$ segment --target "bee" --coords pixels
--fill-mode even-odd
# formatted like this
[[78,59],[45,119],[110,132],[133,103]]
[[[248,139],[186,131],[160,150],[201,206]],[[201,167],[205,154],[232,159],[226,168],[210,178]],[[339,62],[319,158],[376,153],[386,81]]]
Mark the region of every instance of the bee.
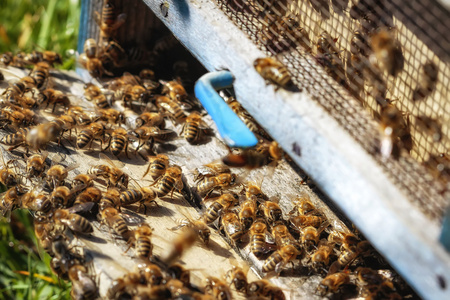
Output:
[[72,207],[69,209],[58,209],[54,212],[53,219],[56,225],[57,224],[65,225],[69,228],[74,232],[84,234],[89,234],[93,232],[93,228],[90,222],[85,218],[75,213],[76,212],[87,209],[92,207],[91,203],[86,203],[76,206]]
[[320,264],[329,265],[330,257],[333,253],[335,243],[331,243],[326,240],[320,240],[316,251],[311,255],[311,259],[314,265],[315,264]]
[[68,187],[64,186],[58,186],[53,189],[53,190],[49,197],[50,200],[53,206],[57,208],[66,208],[72,206],[72,204],[74,200],[75,193],[71,191]]
[[294,210],[297,209],[299,214],[302,215],[307,215],[312,214],[317,211],[317,210],[315,206],[312,202],[309,195],[304,191],[302,191],[301,194],[291,201],[294,203]]
[[74,205],[91,202],[96,203],[97,203],[101,200],[102,196],[102,191],[98,188],[93,186],[87,188],[77,196],[75,200]]
[[150,238],[152,234],[152,229],[146,224],[142,224],[134,231],[135,237],[135,245],[137,257],[143,259],[148,259],[152,254],[153,245],[152,244]]
[[182,102],[187,99],[188,95],[183,85],[176,81],[171,81],[167,82],[163,82],[164,87],[162,91],[162,93],[166,94],[173,100],[178,102],[178,103]]
[[155,191],[153,189],[145,187],[142,187],[138,189],[127,189],[127,190],[120,193],[120,197],[119,198],[121,206],[125,206],[133,204],[138,202],[141,204],[139,205],[144,205],[144,209],[146,203],[156,203],[155,199],[156,199],[157,195]]
[[91,118],[84,110],[81,106],[70,106],[68,110],[67,111],[67,115],[73,117],[78,125],[81,126],[85,126],[91,123],[92,122]]
[[211,233],[209,228],[203,219],[201,218],[195,221],[187,210],[180,210],[182,208],[178,208],[179,212],[185,217],[182,219],[177,219],[176,221],[178,225],[170,229],[173,230],[177,230],[184,227],[189,227],[196,231],[198,235],[198,238],[206,245],[208,245],[210,236]]
[[35,218],[33,223],[34,225],[34,231],[37,238],[37,239],[44,250],[48,253],[53,254],[52,251],[52,246],[53,242],[51,236],[51,232],[53,231],[54,227],[52,222],[50,222],[48,217],[41,216]]
[[128,141],[127,131],[123,128],[119,127],[113,131],[109,140],[109,144],[104,150],[111,148],[111,153],[117,157],[124,151],[127,157],[128,157],[128,145],[129,139]]
[[108,0],[103,3],[102,12],[101,17],[98,12],[95,12],[94,18],[101,31],[103,40],[108,41],[113,38],[118,28],[124,24],[126,20],[126,14],[117,14],[116,8],[112,0]]
[[22,208],[25,208],[35,212],[41,212],[45,214],[48,214],[53,208],[52,202],[50,200],[48,196],[48,195],[40,193],[36,195],[34,192],[26,192],[28,193],[24,194],[21,200],[21,204]]
[[359,241],[359,240],[356,235],[351,232],[341,221],[334,220],[332,224],[334,229],[329,232],[328,241],[332,243],[337,243],[335,244],[343,245],[344,248],[348,249],[354,246],[356,246]]
[[337,55],[339,53],[339,49],[337,48],[336,43],[338,40],[331,37],[329,33],[325,31],[323,31],[318,38],[316,48],[317,46],[317,52],[321,54],[333,54]]
[[277,202],[273,201],[264,201],[260,206],[260,210],[262,210],[262,212],[267,221],[271,224],[273,224],[278,221],[282,220],[282,211],[280,207]]
[[102,197],[100,201],[99,207],[100,211],[102,211],[107,208],[110,207],[116,208],[120,210],[121,206],[120,197],[121,192],[118,188],[113,187],[109,188],[108,188],[106,192],[103,192]]
[[248,284],[247,292],[247,296],[252,298],[253,297],[258,297],[258,296],[267,298],[275,300],[285,300],[286,298],[283,291],[278,287],[274,285],[273,285],[267,280],[258,280],[252,282]]
[[203,134],[205,134],[207,129],[208,129],[208,125],[201,119],[201,117],[200,113],[194,111],[187,117],[184,124],[183,125],[182,130],[182,134],[187,141],[191,144],[195,144],[199,142],[202,135]]
[[278,248],[279,249],[285,246],[286,245],[293,245],[297,247],[298,248],[297,242],[293,236],[292,236],[287,227],[281,222],[277,222],[272,228],[272,235]]
[[134,85],[128,84],[124,90],[123,99],[124,103],[124,107],[129,107],[133,109],[132,103],[133,101],[143,103],[148,103],[150,99],[151,93],[151,92],[141,85]]
[[30,75],[35,81],[35,85],[37,89],[41,90],[45,89],[49,79],[49,75],[50,65],[46,62],[39,62],[37,63],[36,63],[31,72]]
[[166,155],[162,154],[158,154],[158,155],[149,158],[149,164],[146,171],[142,177],[143,179],[148,173],[152,177],[154,181],[158,180],[165,174],[166,170],[169,165],[169,157]]
[[180,124],[180,123],[184,123],[187,117],[181,107],[178,103],[165,96],[157,96],[155,99],[155,104],[158,108],[159,110],[164,112],[168,114],[172,119],[174,122]]
[[247,275],[249,268],[247,264],[244,269],[239,267],[236,262],[231,261],[231,265],[232,263],[232,269],[228,270],[225,276],[230,285],[234,285],[235,289],[239,292],[246,294],[247,292],[247,288],[248,284]]
[[95,176],[87,174],[79,174],[75,176],[72,181],[72,186],[73,188],[82,190],[89,187],[93,187],[94,183]]
[[71,295],[72,299],[96,299],[98,291],[96,284],[92,278],[88,274],[87,268],[81,265],[75,265],[69,268],[68,276],[72,283]]
[[159,113],[155,112],[145,112],[143,113],[137,117],[135,122],[136,128],[143,127],[141,126],[153,127],[155,126],[160,128],[164,128],[165,126],[164,114]]
[[415,119],[415,127],[419,130],[423,131],[427,135],[432,137],[434,142],[440,142],[442,138],[443,134],[442,131],[442,127],[438,120],[432,118],[424,115],[420,115],[422,116],[417,116]]
[[257,208],[257,204],[256,200],[253,196],[252,198],[247,198],[247,200],[241,203],[239,214],[239,218],[241,223],[242,228],[246,231],[249,230],[253,223],[256,218]]
[[26,193],[19,186],[15,186],[10,188],[5,192],[3,193],[1,198],[0,201],[0,209],[2,213],[3,216],[6,216],[7,221],[10,222],[10,213],[15,209],[20,207],[21,206],[21,202],[22,196]]
[[269,250],[266,246],[266,242],[267,226],[264,220],[263,219],[259,219],[254,222],[250,228],[250,234],[249,232],[250,240],[250,251],[258,258],[265,254],[269,252]]
[[[151,286],[156,286],[161,284],[163,280],[163,274],[160,267],[158,265],[147,262],[138,265],[140,273],[144,275],[144,277]],[[183,275],[187,273],[187,284],[190,282],[189,277],[189,271],[185,271],[181,265],[175,264],[168,268],[167,272],[172,278],[176,278],[182,280],[185,276]],[[174,276],[175,272],[178,276]],[[176,267],[179,266],[179,268]]]
[[35,125],[35,112],[25,107],[21,107],[13,104],[9,104],[1,109],[0,112],[0,121],[4,123],[3,127],[9,125],[15,128],[26,126]]
[[324,221],[318,228],[312,226],[308,226],[301,228],[300,233],[301,238],[300,240],[303,245],[308,248],[310,248],[314,246],[312,245],[317,245],[319,241],[322,231],[327,227],[328,227],[329,223],[328,221]]
[[167,168],[165,174],[156,182],[151,185],[156,185],[155,190],[159,198],[163,197],[171,193],[171,198],[173,197],[173,193],[175,190],[180,191],[183,189],[182,172],[182,168],[174,164],[174,166]]
[[99,154],[100,159],[106,160],[111,166],[100,164],[102,165],[97,165],[92,167],[88,170],[88,174],[95,175],[98,179],[98,177],[102,177],[106,179],[108,187],[112,186],[124,188],[128,187],[129,178],[128,174],[125,173],[112,162],[111,159],[102,153]]
[[197,191],[200,195],[204,195],[207,197],[214,191],[218,189],[227,189],[235,186],[238,182],[236,174],[227,173],[223,173],[216,176],[210,177],[205,177],[197,182]]
[[80,132],[77,137],[77,148],[82,149],[89,145],[89,149],[91,149],[92,144],[94,140],[100,141],[100,149],[104,149],[102,147],[104,140],[106,132],[105,125],[99,122],[94,122]]
[[259,133],[261,131],[259,126],[253,118],[242,106],[234,97],[227,97],[226,100],[227,103],[233,111],[236,114],[241,118],[244,123],[251,131],[255,133]]
[[293,86],[292,78],[289,72],[284,64],[274,58],[267,57],[265,58],[259,58],[255,60],[254,65],[257,72],[261,75],[263,79],[279,87],[285,88],[289,88]]
[[88,71],[91,76],[98,79],[102,77],[104,73],[105,74],[113,77],[113,73],[109,72],[104,66],[103,62],[98,58],[88,58],[85,53],[79,55],[78,61],[81,66]]
[[167,264],[167,265],[171,265],[179,258],[189,249],[192,247],[197,240],[198,236],[194,229],[187,227],[185,227],[181,232],[174,240],[168,252],[168,254],[164,259],[163,257],[163,262]]
[[221,226],[219,230],[224,230],[226,236],[230,242],[233,246],[236,246],[236,243],[240,242],[241,237],[243,236],[245,232],[241,226],[238,215],[234,212],[230,211],[226,211],[222,213],[220,221]]
[[370,44],[373,51],[373,55],[371,58],[372,61],[378,61],[382,69],[390,75],[395,77],[402,70],[404,66],[404,58],[401,47],[398,41],[395,40],[394,34],[386,29],[381,29],[372,35],[370,39]]
[[344,243],[341,247],[341,252],[338,258],[330,267],[330,273],[337,271],[343,267],[351,264],[358,257],[363,254],[368,254],[372,249],[371,245],[366,241],[360,241],[354,246],[345,246]]
[[33,127],[29,127],[27,128],[20,128],[16,133],[12,133],[4,136],[1,138],[0,143],[5,144],[3,145],[12,146],[7,151],[11,151],[21,146],[27,145],[26,144],[26,137],[28,133]]
[[124,219],[120,216],[118,211],[113,207],[107,207],[102,210],[101,209],[100,217],[100,221],[104,224],[105,224],[114,231],[117,235],[121,236],[124,240],[129,241],[135,234],[134,232],[130,231]]
[[227,193],[222,195],[209,206],[207,208],[204,213],[203,218],[205,222],[205,223],[209,224],[215,221],[219,216],[222,212],[228,209],[235,204],[236,200],[236,198],[231,194]]
[[84,95],[87,100],[90,101],[94,100],[97,97],[101,95],[102,95],[102,91],[99,87],[92,83],[88,83],[84,85]]
[[319,228],[321,224],[325,221],[324,217],[320,216],[310,215],[300,215],[298,216],[294,216],[290,217],[289,221],[293,228],[294,228],[298,231],[300,231],[304,228],[309,226],[317,228]]
[[88,38],[90,39],[86,39],[84,45],[84,49],[83,47],[84,52],[89,59],[97,57],[97,53],[98,49],[97,42],[92,38]]
[[59,104],[63,106],[64,107],[69,107],[71,104],[70,100],[67,95],[66,95],[62,92],[58,90],[48,88],[44,90],[41,93],[42,98],[41,105],[46,104],[46,108],[47,108],[52,104],[53,104],[52,113],[54,113],[56,108],[56,105]]
[[289,244],[284,246],[270,255],[264,263],[262,267],[262,272],[266,272],[264,273],[275,271],[276,273],[280,273],[282,268],[288,263],[296,259],[296,258],[299,253],[296,247]]
[[435,88],[436,84],[438,80],[438,67],[431,60],[422,65],[420,79],[416,88],[414,89],[412,97],[413,101],[417,101],[421,100],[425,98],[431,94]]
[[4,65],[7,66],[11,64],[13,60],[13,54],[10,52],[6,52],[2,54],[1,54],[0,58],[0,62]]
[[28,149],[36,150],[45,149],[50,142],[55,142],[61,138],[62,128],[59,122],[55,121],[49,121],[51,122],[42,123],[34,127],[30,127],[30,129],[25,134],[25,139],[24,143]]
[[135,150],[135,153],[138,153],[139,149],[141,149],[144,145],[149,144],[151,149],[152,148],[154,141],[161,141],[165,138],[167,138],[167,136],[165,135],[171,134],[174,132],[170,130],[164,130],[160,129],[157,127],[151,127],[143,126],[131,131],[130,134],[138,139],[138,145]]
[[254,149],[245,149],[240,151],[240,153],[236,154],[231,153],[222,158],[222,162],[226,165],[232,167],[241,168],[245,168],[251,170],[262,167],[270,163],[269,156],[265,153],[261,153]]
[[208,276],[206,279],[205,290],[206,293],[213,296],[214,300],[215,299],[225,300],[232,299],[232,295],[230,290],[228,284],[215,277]]
[[64,181],[67,177],[69,172],[75,169],[80,165],[77,164],[73,164],[71,165],[66,167],[62,165],[55,165],[51,167],[47,170],[47,174],[46,179],[48,186],[52,189],[56,187],[64,184]]
[[[18,184],[17,176],[16,172],[9,168],[7,163],[5,163],[3,152],[3,151],[0,150],[0,154],[3,165],[3,166],[0,170],[0,182],[7,187],[10,187]],[[11,161],[7,162],[10,163]]]
[[35,154],[27,158],[26,166],[27,178],[29,179],[33,177],[37,178],[42,177],[44,172],[46,168],[46,166],[45,162],[48,155],[48,152],[44,151],[46,152],[44,152],[40,154]]
[[337,273],[331,274],[327,276],[322,280],[317,288],[317,290],[321,296],[325,296],[329,293],[333,293],[337,292],[342,285],[349,284],[350,282],[350,278],[348,273],[341,272]]
[[43,54],[43,61],[48,63],[51,67],[52,66],[56,63],[58,64],[62,64],[62,59],[60,54],[53,51],[44,51]]

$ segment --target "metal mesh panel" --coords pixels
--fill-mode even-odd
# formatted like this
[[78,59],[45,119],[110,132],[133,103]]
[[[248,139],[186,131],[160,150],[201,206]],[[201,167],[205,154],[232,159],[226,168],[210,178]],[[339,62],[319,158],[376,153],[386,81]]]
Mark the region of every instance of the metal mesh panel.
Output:
[[[450,24],[449,11],[434,1],[403,1],[363,0],[353,2],[346,0],[315,0],[303,1],[281,0],[216,0],[220,8],[268,55],[275,56],[288,67],[296,84],[310,94],[383,166],[394,182],[431,218],[439,221],[448,203],[449,161],[439,155],[448,151],[450,144],[450,119],[449,82]],[[393,128],[400,127],[399,132],[393,140],[392,156],[381,155],[385,129],[388,122],[396,122]],[[351,104],[350,97],[356,98],[365,110]]]

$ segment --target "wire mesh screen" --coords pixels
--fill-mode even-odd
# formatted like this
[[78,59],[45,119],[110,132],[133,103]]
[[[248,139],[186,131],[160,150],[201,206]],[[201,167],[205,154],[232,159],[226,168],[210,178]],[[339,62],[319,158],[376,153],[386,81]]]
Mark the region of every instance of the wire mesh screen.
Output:
[[[220,8],[268,55],[275,56],[287,66],[296,84],[307,91],[344,127],[349,131],[374,158],[382,164],[393,181],[428,215],[439,221],[448,203],[449,194],[450,162],[447,155],[450,143],[449,57],[450,49],[450,13],[433,0],[413,1],[362,0],[358,1],[338,0],[280,0],[216,0]],[[364,110],[351,104],[349,97],[356,98]],[[368,122],[368,118],[376,121]]]

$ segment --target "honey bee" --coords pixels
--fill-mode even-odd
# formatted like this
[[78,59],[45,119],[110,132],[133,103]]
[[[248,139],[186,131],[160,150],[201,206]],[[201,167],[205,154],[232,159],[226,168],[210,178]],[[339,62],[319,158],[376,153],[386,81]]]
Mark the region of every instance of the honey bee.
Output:
[[360,241],[354,246],[345,246],[345,243],[341,247],[341,253],[338,258],[330,267],[330,273],[333,273],[338,270],[345,266],[350,265],[358,256],[369,253],[372,249],[371,245],[366,241]]
[[55,224],[65,225],[69,228],[74,232],[84,234],[89,234],[93,232],[93,228],[90,222],[85,218],[75,213],[75,212],[86,209],[92,207],[91,203],[86,203],[76,206],[72,207],[69,209],[57,209],[54,213],[53,217]]
[[317,245],[319,241],[320,237],[321,234],[324,229],[329,226],[329,223],[330,222],[326,221],[321,224],[319,228],[314,227],[312,226],[308,226],[301,228],[300,233],[301,238],[301,242],[305,247],[310,248],[314,245]]
[[225,300],[232,299],[232,295],[230,290],[227,284],[219,279],[215,277],[208,276],[206,279],[205,290],[206,293],[213,296],[214,300],[215,299]]
[[176,221],[178,225],[170,229],[173,230],[177,230],[184,227],[189,227],[196,231],[198,235],[198,238],[206,245],[208,245],[210,236],[211,233],[209,228],[205,222],[202,218],[196,220],[195,221],[187,210],[181,210],[181,208],[178,208],[179,212],[185,217],[182,219],[177,219]]
[[270,255],[264,263],[262,267],[262,272],[266,272],[264,273],[275,271],[276,273],[280,273],[282,268],[288,263],[296,259],[296,258],[299,253],[296,247],[289,244],[284,246]]
[[51,236],[51,231],[52,233],[54,227],[52,222],[49,221],[48,217],[41,216],[39,217],[34,218],[34,231],[37,238],[37,239],[44,250],[48,253],[53,254],[52,251],[52,246],[53,242]]
[[180,233],[174,240],[168,252],[168,254],[163,260],[167,265],[171,265],[179,258],[189,249],[192,247],[197,240],[198,236],[196,232],[192,228],[186,227]]
[[120,216],[118,211],[113,207],[107,207],[102,210],[101,209],[100,217],[100,221],[104,224],[105,224],[114,231],[117,235],[121,236],[124,240],[128,241],[136,234],[129,230],[129,229],[124,219]]
[[146,144],[150,145],[150,149],[151,149],[155,140],[160,141],[161,141],[168,136],[165,135],[171,134],[174,132],[170,130],[163,130],[157,127],[151,127],[143,126],[131,131],[130,134],[138,139],[138,145],[135,150],[135,153],[138,153],[139,149],[141,149]]
[[63,106],[64,107],[69,107],[71,104],[70,100],[67,95],[66,95],[62,92],[58,90],[48,88],[44,90],[41,93],[42,98],[41,105],[46,104],[46,108],[47,108],[52,104],[53,104],[52,113],[54,113],[56,108],[56,105],[59,104]]
[[90,38],[85,40],[84,46],[83,48],[84,52],[89,59],[97,57],[98,46],[96,41],[92,38]]
[[91,118],[84,110],[81,106],[70,106],[68,110],[67,111],[67,115],[73,117],[76,121],[77,125],[81,126],[85,126],[91,123],[92,122]]
[[107,156],[102,153],[99,154],[100,159],[106,160],[111,166],[100,164],[102,165],[97,165],[92,167],[88,170],[88,174],[96,175],[94,176],[98,177],[102,177],[106,179],[108,187],[112,186],[124,188],[128,187],[129,178],[128,174],[125,173],[112,162]]
[[126,20],[126,14],[117,14],[116,8],[112,0],[108,0],[103,3],[102,12],[101,16],[96,12],[95,12],[94,18],[101,31],[103,40],[108,41],[113,38],[118,28],[124,24]]
[[50,200],[53,206],[57,208],[66,208],[71,206],[74,200],[75,193],[71,191],[68,187],[64,186],[58,186],[53,189],[53,190],[49,197]]
[[304,191],[302,191],[300,195],[299,195],[291,201],[294,203],[294,210],[297,209],[299,214],[302,215],[308,215],[313,213],[317,211],[316,207],[315,206],[312,202],[309,195]]
[[123,128],[119,127],[113,131],[109,140],[109,144],[108,145],[104,150],[111,148],[111,153],[117,157],[124,151],[127,157],[128,157],[128,145],[129,139],[128,141],[127,131]]
[[436,84],[438,80],[438,67],[431,60],[422,65],[421,71],[422,71],[420,79],[416,88],[414,89],[412,97],[413,100],[416,101],[422,100],[431,94],[435,88]]
[[244,269],[239,267],[236,262],[232,261],[231,263],[233,267],[229,270],[228,270],[225,276],[230,285],[234,285],[235,289],[239,292],[246,294],[247,292],[247,288],[248,284],[247,275],[249,268],[248,264],[247,266],[246,264]]
[[86,188],[91,187],[95,184],[94,183],[95,176],[87,174],[79,174],[75,176],[72,181],[72,186],[73,188],[82,190]]
[[98,289],[94,280],[88,274],[87,268],[81,265],[75,265],[69,268],[68,276],[72,283],[71,295],[72,299],[97,299]]
[[93,186],[87,188],[77,196],[75,200],[74,205],[91,202],[96,203],[97,203],[101,200],[102,196],[102,191],[98,188]]
[[143,113],[137,117],[135,122],[136,128],[143,127],[141,126],[153,127],[155,126],[160,128],[164,128],[165,126],[164,114],[159,113],[155,112],[145,112]]
[[163,82],[164,87],[162,91],[163,93],[168,95],[172,100],[179,102],[183,102],[188,96],[188,95],[183,85],[176,81],[170,81],[168,82]]
[[280,207],[277,202],[273,201],[264,201],[260,206],[260,211],[261,209],[267,221],[271,224],[273,224],[278,221],[282,220],[282,211]]
[[294,216],[289,219],[290,223],[296,230],[300,231],[304,228],[309,226],[317,228],[319,228],[321,224],[325,221],[324,217],[320,216],[310,215],[300,215],[298,216]]
[[104,149],[102,147],[104,140],[106,132],[105,125],[99,122],[94,122],[80,132],[77,137],[77,148],[82,149],[89,145],[89,149],[91,149],[93,141],[95,140],[100,141],[100,149]]
[[31,127],[29,131],[25,135],[25,143],[28,149],[36,150],[45,149],[50,142],[56,142],[61,139],[61,135],[63,131],[60,123],[54,120],[46,123],[42,123],[34,127]]
[[116,209],[120,210],[121,206],[120,197],[121,192],[118,188],[112,187],[106,190],[102,195],[102,199],[100,201],[99,206],[99,210],[102,211],[107,208],[110,207],[116,208]]
[[183,126],[182,130],[182,134],[187,141],[191,144],[195,144],[199,142],[202,135],[203,134],[205,134],[207,129],[208,129],[208,125],[203,121],[201,116],[199,112],[194,111],[187,117]]
[[240,151],[238,154],[231,153],[222,158],[222,162],[226,165],[232,167],[241,168],[245,168],[251,170],[262,167],[270,163],[269,156],[265,153],[258,152],[256,149],[245,149]]
[[[161,284],[163,280],[163,274],[160,267],[158,265],[147,262],[138,265],[140,273],[144,275],[144,277],[151,286],[156,286]],[[169,267],[167,271],[169,275],[173,278],[181,279],[185,273],[182,276],[181,273],[185,270],[180,265],[176,264]],[[186,285],[189,282],[189,273],[187,270],[187,276],[188,276]],[[173,276],[174,273],[180,274],[179,276]],[[181,269],[178,269],[177,266],[180,266]]]
[[253,223],[256,218],[257,208],[257,204],[256,199],[252,197],[253,198],[247,198],[247,200],[241,203],[241,205],[239,213],[239,217],[242,227],[245,231],[249,230]]
[[372,61],[378,61],[382,69],[390,75],[395,77],[402,70],[404,66],[404,58],[401,47],[398,41],[395,40],[394,34],[386,29],[381,29],[372,35],[370,39],[370,44],[373,51],[373,55],[371,58]]
[[10,160],[7,164],[4,159],[3,151],[0,150],[0,154],[3,165],[3,166],[0,170],[0,182],[7,187],[10,187],[18,184],[17,175],[15,171],[8,167],[8,163],[12,162]]
[[7,191],[2,194],[0,202],[0,209],[2,213],[2,215],[6,217],[7,221],[10,222],[10,215],[13,210],[20,207],[21,206],[21,202],[22,196],[26,193],[19,186],[10,187]]
[[340,272],[338,273],[330,274],[323,279],[317,288],[317,290],[321,296],[325,296],[329,293],[336,293],[342,285],[344,285],[350,283],[350,278],[348,273]]
[[185,287],[190,285],[190,271],[182,266],[181,264],[176,263],[168,267],[167,272],[169,276],[175,279],[177,279],[184,283]]
[[112,61],[114,67],[118,68],[123,66],[127,58],[127,54],[123,48],[116,42],[114,40],[110,40],[103,48],[103,52],[100,56],[101,59],[104,55],[105,56]]
[[320,240],[316,251],[311,255],[311,259],[314,265],[315,264],[320,264],[329,265],[330,257],[333,253],[334,247],[334,243],[331,243],[326,240]]
[[151,174],[150,175],[153,179],[155,181],[159,180],[165,173],[167,168],[169,165],[169,157],[163,154],[159,154],[157,155],[149,158],[149,164],[146,171],[142,177],[143,178],[149,173]]
[[113,77],[113,73],[109,72],[104,66],[103,62],[98,58],[88,58],[85,53],[79,55],[78,61],[81,66],[88,71],[91,76],[98,79],[102,77],[104,73],[105,74]]
[[243,236],[245,232],[241,226],[238,215],[234,212],[230,211],[224,211],[221,216],[220,222],[221,226],[219,230],[224,230],[226,236],[232,245],[232,246],[236,246],[236,243],[240,242],[241,237]]
[[48,63],[52,68],[55,63],[60,64],[62,64],[62,59],[60,54],[53,51],[45,51],[41,54],[43,54],[43,61]]
[[[233,111],[236,114],[241,118],[244,123],[252,132],[257,133],[259,134],[261,131],[260,127],[253,118],[242,106],[234,97],[227,97],[226,100],[227,103]],[[223,94],[222,97],[224,97]]]
[[120,202],[121,206],[126,206],[135,203],[139,202],[142,207],[142,204],[146,210],[146,208],[145,203],[156,203],[155,199],[156,199],[157,195],[155,191],[153,189],[145,187],[142,187],[138,189],[127,189],[127,190],[120,193]]
[[1,54],[0,58],[0,62],[4,65],[7,66],[11,64],[13,59],[13,55],[12,52],[6,52],[2,54]]
[[274,285],[273,285],[267,280],[257,280],[250,283],[249,284],[247,290],[247,296],[250,297],[259,297],[257,296],[268,298],[275,300],[285,300],[286,298],[283,291],[278,287]]
[[10,134],[6,135],[1,138],[0,143],[5,144],[3,145],[12,146],[7,151],[11,151],[21,146],[27,145],[26,144],[26,137],[28,133],[33,127],[29,127],[27,128],[21,128],[15,133]]
[[231,194],[227,193],[222,195],[209,206],[207,208],[204,213],[203,218],[205,222],[205,223],[209,224],[215,221],[219,216],[222,212],[228,209],[233,205],[235,204],[236,200],[236,198]]
[[132,103],[134,102],[147,103],[149,102],[151,94],[151,92],[146,89],[146,88],[139,84],[134,85],[130,84],[128,84],[124,89],[123,95],[124,107],[130,107],[130,109],[133,109]]
[[36,84],[35,85],[37,89],[41,90],[45,89],[49,79],[49,75],[50,65],[46,62],[38,62],[33,68],[33,69],[30,74],[30,76],[34,79]]
[[155,99],[155,105],[162,111],[166,113],[171,117],[174,122],[180,124],[180,123],[184,123],[187,117],[179,104],[169,98],[165,96],[157,96]]
[[165,173],[159,180],[151,185],[156,185],[155,190],[159,198],[166,196],[170,193],[172,199],[174,190],[180,191],[183,189],[182,172],[182,168],[174,164],[174,166],[167,168]]
[[69,172],[75,169],[80,165],[77,164],[73,164],[71,165],[66,167],[62,165],[55,165],[51,167],[47,170],[47,174],[46,179],[48,186],[52,189],[56,187],[64,184],[64,181],[67,177]]
[[25,107],[21,107],[13,104],[9,104],[1,109],[0,112],[0,122],[4,123],[3,127],[9,125],[15,128],[26,126],[35,125],[35,112]]
[[341,221],[333,220],[333,229],[330,233],[329,231],[328,241],[334,243],[341,245],[343,245],[344,248],[348,249],[354,246],[356,246],[359,241],[359,240],[356,235],[351,232]]
[[415,117],[415,121],[416,129],[420,130],[426,134],[432,137],[434,142],[440,142],[442,138],[443,134],[442,131],[442,127],[438,120],[432,118],[424,115],[423,115]]
[[274,58],[268,57],[264,58],[259,58],[255,60],[254,65],[257,72],[261,75],[263,79],[271,83],[276,85],[278,87],[285,88],[289,88],[293,86],[293,84],[291,76],[285,65],[280,62]]
[[48,195],[40,193],[36,195],[33,191],[32,192],[28,192],[22,196],[21,203],[22,208],[25,208],[35,212],[41,212],[45,214],[49,213],[53,208],[52,202],[50,200],[48,196]]
[[216,189],[222,189],[220,190],[227,189],[233,187],[238,184],[238,180],[235,174],[228,173],[224,173],[216,176],[210,177],[205,177],[197,182],[197,191],[200,195],[204,195],[207,199]]
[[152,234],[152,230],[149,225],[145,224],[140,224],[140,226],[134,231],[135,237],[135,242],[136,254],[138,258],[144,259],[148,259],[152,254],[153,245],[152,244],[150,238]]
[[259,219],[254,222],[250,228],[250,251],[258,258],[265,254],[269,252],[269,250],[266,246],[266,242],[267,226],[264,220],[263,219]]
[[27,178],[37,177],[36,178],[42,177],[46,167],[45,161],[48,155],[48,152],[44,151],[46,152],[44,152],[40,154],[35,154],[29,157],[28,157],[26,165],[26,171],[28,175]]
[[293,245],[297,247],[298,248],[297,242],[293,236],[292,236],[287,227],[281,222],[276,222],[272,228],[272,235],[278,248],[279,249],[285,246],[286,245]]

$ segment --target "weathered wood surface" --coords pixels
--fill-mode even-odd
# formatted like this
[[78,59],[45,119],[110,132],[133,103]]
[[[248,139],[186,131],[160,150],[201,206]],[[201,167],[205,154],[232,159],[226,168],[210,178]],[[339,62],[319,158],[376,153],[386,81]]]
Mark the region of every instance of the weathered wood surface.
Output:
[[[77,242],[84,250],[87,257],[92,259],[94,269],[98,278],[100,295],[104,297],[112,281],[130,271],[135,270],[139,261],[134,258],[134,249],[124,252],[128,247],[126,242],[113,236],[107,228],[94,221],[94,233],[88,237],[80,236]],[[220,234],[212,229],[211,243],[208,247],[197,244],[180,259],[185,267],[192,270],[192,281],[202,287],[205,275],[221,276],[232,267],[231,260],[235,260],[241,265],[248,263],[253,267],[248,275],[249,282],[255,280],[261,275],[262,261],[257,260],[250,252],[248,244],[237,251],[231,248]],[[261,189],[269,196],[276,196],[280,198],[280,205],[286,215],[292,208],[290,199],[293,195],[306,192],[317,207],[331,220],[337,219],[335,215],[307,185],[302,184],[304,177],[301,176],[283,160],[276,169],[272,177],[266,176],[267,168],[252,171],[244,181],[264,179]],[[199,212],[179,194],[175,194],[174,199],[167,197],[157,200],[159,206],[149,206],[146,215],[139,213],[154,230],[153,242],[155,255],[164,257],[178,233],[168,229],[176,226],[175,220],[183,217],[182,213],[188,212],[193,218],[198,218]],[[193,146],[181,138],[173,140],[159,150],[166,149],[172,163],[182,166],[185,182],[190,190],[194,187],[192,171],[197,167],[219,159],[225,155],[227,151],[217,137],[212,137],[206,144]],[[74,148],[75,140],[63,139],[62,146],[52,145],[48,148],[50,158],[62,153],[65,158],[62,163],[66,166],[77,162],[80,166],[69,174],[69,178],[80,173],[86,173],[91,166],[102,163],[99,159],[98,145],[94,145],[92,150],[78,150]],[[287,298],[294,299],[306,298],[311,299],[321,299],[316,293],[316,288],[322,277],[293,272],[294,276],[271,278],[271,281],[284,289]],[[54,87],[70,94],[71,101],[85,107],[88,111],[94,107],[83,98],[83,83],[74,72],[51,71]],[[122,169],[141,186],[148,186],[150,181],[142,178],[148,163],[138,156],[128,159],[123,155],[119,158],[125,165]],[[4,72],[7,81],[26,75],[25,72],[19,69],[12,68]],[[5,159],[17,158],[23,148],[19,148],[12,153],[5,153]],[[206,122],[215,128],[211,119],[206,116]],[[45,112],[41,116],[51,119],[51,115]],[[0,92],[7,87],[7,83],[2,83]],[[133,114],[128,111],[127,115],[131,119]],[[172,123],[166,122],[169,128],[173,127]],[[181,125],[174,129],[179,133]],[[7,133],[2,130],[1,136]],[[131,211],[137,211],[137,206]],[[235,294],[238,299],[242,296]],[[300,265],[296,261],[295,266]]]

